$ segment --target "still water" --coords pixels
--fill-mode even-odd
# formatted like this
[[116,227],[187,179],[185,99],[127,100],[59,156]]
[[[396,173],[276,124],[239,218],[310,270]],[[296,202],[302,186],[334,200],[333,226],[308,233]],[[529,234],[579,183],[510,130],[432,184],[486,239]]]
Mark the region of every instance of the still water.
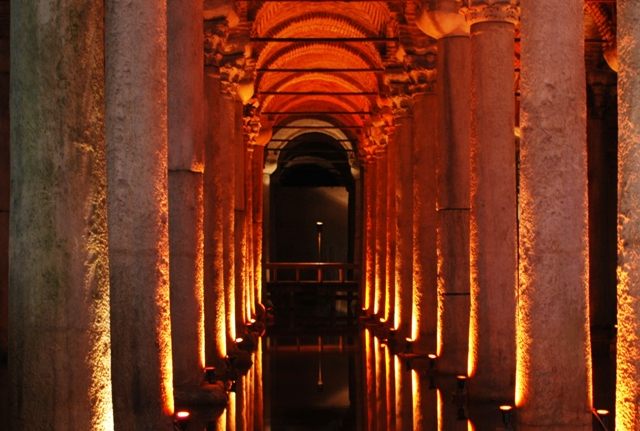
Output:
[[[389,354],[388,350],[366,331],[358,337],[350,338],[327,337],[323,339],[321,348],[314,339],[280,342],[276,347],[270,340],[265,339],[252,369],[230,396],[229,407],[211,420],[190,422],[188,430],[227,431],[263,430],[270,431],[463,431],[490,431],[515,429],[515,411],[505,414],[497,403],[481,403],[470,401],[465,381],[455,376],[442,375],[437,372],[437,364],[430,364],[427,358],[420,364],[410,363]],[[603,343],[593,340],[594,406],[612,410],[615,386],[615,364],[609,351],[609,342]],[[605,430],[594,417],[594,431]],[[609,429],[613,429],[613,424],[607,424]]]

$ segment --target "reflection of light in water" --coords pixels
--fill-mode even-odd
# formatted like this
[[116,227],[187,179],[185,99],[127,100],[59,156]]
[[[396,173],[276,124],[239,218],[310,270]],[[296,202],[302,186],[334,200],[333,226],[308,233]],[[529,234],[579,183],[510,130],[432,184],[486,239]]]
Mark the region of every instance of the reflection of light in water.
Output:
[[441,394],[440,389],[436,389],[437,395],[437,419],[438,431],[443,431],[442,409],[442,398]]

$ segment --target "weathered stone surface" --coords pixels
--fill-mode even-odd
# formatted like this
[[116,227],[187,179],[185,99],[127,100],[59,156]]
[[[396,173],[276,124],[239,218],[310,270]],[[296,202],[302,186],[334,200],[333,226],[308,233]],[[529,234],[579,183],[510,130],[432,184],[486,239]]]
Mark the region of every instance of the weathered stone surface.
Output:
[[439,292],[454,293],[469,293],[469,254],[463,251],[468,249],[469,239],[469,232],[468,228],[470,215],[468,210],[440,210],[438,213],[438,288]]
[[170,170],[187,170],[202,172],[204,163],[204,66],[203,45],[204,41],[203,24],[203,3],[184,0],[168,0],[167,9],[174,12],[167,14],[167,76],[168,86],[167,90],[168,104],[168,154]]
[[413,237],[413,170],[406,168],[412,164],[413,154],[413,118],[409,116],[396,117],[395,126],[396,132],[393,150],[395,151],[395,216],[396,247],[395,270],[396,274],[395,291],[395,325],[398,331],[397,335],[401,341],[412,336],[411,329],[413,310],[413,254],[414,250]]
[[471,25],[472,76],[471,119],[471,168],[470,251],[471,298],[470,327],[469,385],[474,397],[512,402],[515,388],[515,326],[517,275],[516,205],[515,103],[513,74],[514,26],[511,22],[483,21]]
[[522,0],[521,144],[520,185],[520,269],[517,333],[516,404],[519,430],[591,430],[590,397],[590,354],[588,310],[588,273],[586,155],[586,102],[584,60],[583,2],[578,0],[559,2],[548,0]]
[[445,37],[438,40],[438,107],[439,111],[437,160],[438,186],[438,197],[437,205],[439,209],[448,208],[469,208],[470,155],[470,86],[471,78],[470,55],[470,42],[469,37],[462,36],[458,37]]
[[414,337],[417,337],[418,349],[424,353],[436,353],[437,315],[437,222],[436,197],[437,193],[436,176],[436,169],[437,97],[433,94],[419,94],[414,96],[414,109],[413,177],[414,189],[413,199],[414,211],[414,240],[413,267],[414,287],[413,296],[416,325]]
[[203,174],[195,172],[181,171],[169,171],[169,210],[170,294],[173,358],[173,380],[175,388],[188,388],[198,386],[203,379],[204,320],[203,287]]
[[438,371],[445,374],[458,375],[467,375],[468,348],[469,322],[469,305],[470,307],[469,295],[459,294],[448,294],[440,292],[439,305],[440,333],[441,346],[437,363]]
[[16,54],[11,64],[11,195],[9,293],[9,429],[17,431],[55,429],[88,430],[111,427],[108,260],[106,228],[105,181],[103,4],[98,2],[62,1],[53,8],[47,3],[25,1],[12,5],[11,50]]
[[204,300],[205,324],[205,364],[209,366],[223,367],[226,354],[226,322],[224,264],[224,221],[223,202],[222,171],[217,165],[221,158],[221,151],[219,133],[220,112],[219,108],[220,92],[220,78],[218,72],[207,68],[205,75],[205,107],[206,129],[205,166],[203,182],[204,228]]
[[638,175],[640,168],[640,136],[637,131],[640,126],[640,101],[637,97],[640,93],[640,56],[638,49],[640,42],[640,6],[637,2],[622,0],[618,5],[618,49],[619,71],[618,85],[619,115],[618,192],[619,196],[618,211],[618,320],[617,355],[616,420],[616,429],[632,430],[640,428],[640,412],[638,408],[640,397],[640,385],[638,381],[638,375],[640,368],[640,315],[640,204],[637,199],[640,194],[640,183]]
[[168,430],[172,428],[171,414],[173,410],[169,285],[167,119],[166,3],[142,0],[131,3],[106,2],[106,86],[107,198],[109,218],[109,254],[110,260],[112,361],[115,430],[145,429]]
[[385,306],[386,296],[385,292],[386,278],[386,259],[387,251],[386,247],[387,205],[387,152],[379,154],[376,166],[376,216],[375,251],[376,255],[375,266],[375,288],[373,304],[374,304],[374,312],[384,318],[385,314]]

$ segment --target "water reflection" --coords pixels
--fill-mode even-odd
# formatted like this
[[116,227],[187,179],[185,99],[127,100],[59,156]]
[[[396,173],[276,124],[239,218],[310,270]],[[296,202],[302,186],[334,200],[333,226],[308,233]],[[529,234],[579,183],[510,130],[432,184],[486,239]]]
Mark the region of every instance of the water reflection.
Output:
[[425,357],[391,355],[388,347],[365,330],[360,338],[339,342],[336,337],[326,339],[320,351],[316,343],[278,343],[277,349],[272,345],[256,356],[254,366],[248,374],[236,382],[235,393],[231,393],[228,408],[215,416],[191,421],[188,430],[227,431],[326,431],[492,431],[506,428],[498,405],[490,403],[470,403],[464,379],[438,374],[433,362]]

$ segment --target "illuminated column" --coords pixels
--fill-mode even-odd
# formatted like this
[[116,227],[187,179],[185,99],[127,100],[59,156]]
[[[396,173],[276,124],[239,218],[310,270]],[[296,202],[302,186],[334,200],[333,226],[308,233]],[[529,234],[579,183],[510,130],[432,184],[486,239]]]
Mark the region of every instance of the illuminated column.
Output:
[[[398,94],[394,97],[395,137],[392,149],[394,153],[394,176],[395,180],[394,195],[396,244],[395,263],[395,302],[393,306],[394,314],[393,325],[397,330],[397,337],[401,342],[412,336],[411,332],[413,297],[413,256],[414,252],[413,235],[413,197],[414,193],[413,184],[413,170],[409,168],[413,162],[413,114],[411,104],[412,100],[406,88],[398,88]],[[392,83],[392,87],[397,86]]]
[[237,112],[236,85],[230,81],[232,78],[230,70],[221,70],[220,82],[219,117],[219,129],[217,137],[219,141],[219,158],[215,167],[220,170],[220,182],[216,185],[221,188],[223,259],[223,279],[225,294],[225,314],[227,337],[227,345],[235,342],[237,322],[236,289],[235,253],[236,249],[235,232],[236,223],[235,218],[236,181],[235,170],[237,156],[236,151],[236,135],[237,129],[236,120]]
[[[104,99],[104,7],[102,2],[65,1],[51,8],[35,0],[12,3],[11,78],[11,101],[11,208],[9,252],[11,264],[8,273],[3,270],[1,275],[9,280],[9,358],[7,380],[8,399],[3,400],[8,417],[0,421],[9,429],[19,431],[46,429],[83,430],[113,429],[111,387],[108,242],[107,237]],[[159,389],[158,367],[152,367],[148,376],[154,377],[155,389]],[[162,429],[169,429],[170,422],[162,421]],[[78,19],[77,11],[82,11],[84,19]]]
[[618,103],[619,121],[618,190],[619,199],[618,206],[618,313],[616,411],[616,430],[635,430],[640,428],[640,411],[637,406],[640,395],[640,380],[637,373],[640,368],[640,292],[640,274],[639,239],[640,214],[638,203],[640,184],[637,173],[640,169],[640,103],[638,96],[640,92],[640,56],[638,49],[640,42],[640,6],[637,2],[622,0],[618,3],[618,41],[619,53]]
[[521,119],[522,139],[520,149],[520,270],[517,333],[516,403],[519,430],[591,430],[591,376],[588,307],[587,167],[586,152],[586,101],[584,59],[583,1],[522,0],[522,30]]
[[114,421],[116,430],[145,429],[171,430],[173,424],[170,415],[173,409],[169,284],[167,122],[167,88],[166,3],[140,0],[132,3],[107,2],[106,6],[106,95],[107,197],[108,213],[110,272],[112,359]]
[[373,305],[375,294],[375,263],[376,259],[375,250],[375,245],[376,219],[375,215],[376,203],[376,159],[375,150],[370,140],[365,138],[360,144],[358,148],[360,152],[359,156],[364,170],[364,186],[363,215],[364,219],[363,230],[364,228],[362,253],[363,253],[362,263],[363,267],[361,293],[360,297],[363,310],[366,310],[367,315],[373,315]]
[[387,149],[386,140],[383,145],[378,145],[376,151],[377,158],[376,169],[376,204],[375,215],[376,221],[375,244],[375,280],[373,306],[374,304],[374,315],[384,319],[385,317],[385,306],[386,266],[386,260],[387,204]]
[[436,210],[436,196],[437,192],[436,169],[437,96],[435,92],[435,70],[423,70],[426,84],[416,84],[413,97],[414,125],[413,159],[414,209],[414,253],[413,260],[414,272],[413,313],[414,325],[412,337],[416,340],[416,348],[422,353],[435,353],[437,349],[438,290],[437,283],[437,230],[438,214]]
[[204,359],[203,261],[203,181],[204,159],[204,115],[203,12],[202,4],[180,0],[169,0],[167,6],[170,10],[182,12],[167,14],[167,80],[168,113],[169,213],[169,272],[171,299],[173,362],[173,379],[176,390],[196,387],[202,382]]
[[223,210],[224,195],[226,191],[222,181],[222,169],[218,166],[221,162],[220,115],[220,78],[218,69],[208,65],[205,69],[204,89],[205,93],[205,140],[204,203],[204,300],[205,322],[205,365],[221,367],[225,364],[223,359],[226,355],[226,318],[225,295],[224,262],[224,230],[225,216]]
[[[385,292],[384,312],[388,328],[395,328],[396,323],[395,314],[396,283],[398,275],[395,268],[396,256],[396,201],[395,197],[396,189],[396,173],[395,169],[397,156],[392,145],[395,145],[393,132],[387,134],[390,143],[387,153],[387,169],[386,184],[387,188],[386,201],[386,221],[385,240],[386,254],[385,269],[385,284],[384,288]],[[393,373],[393,365],[391,362],[391,373]]]
[[[393,327],[397,329],[396,337],[401,348],[405,345],[406,339],[412,337],[411,331],[413,304],[413,256],[414,252],[413,231],[413,194],[413,169],[410,168],[413,162],[413,124],[412,99],[408,93],[407,83],[392,83],[390,85],[394,103],[394,139],[390,149],[393,153],[393,162],[394,194],[391,207],[394,207],[395,231],[395,282],[392,286],[394,290],[393,317]],[[391,365],[395,372],[395,403],[396,431],[413,430],[412,373],[405,370],[404,365],[398,356],[394,356]]]
[[470,394],[475,397],[513,402],[515,383],[515,299],[517,284],[517,249],[515,145],[514,31],[519,17],[518,0],[468,0],[467,19],[471,26],[471,212],[470,245],[471,281],[469,362]]
[[470,197],[470,51],[469,28],[463,15],[459,13],[459,2],[452,0],[437,0],[431,8],[427,6],[422,12],[418,24],[423,31],[438,40],[437,81],[438,92],[437,167],[438,252],[439,334],[439,370],[446,373],[467,374],[469,315],[469,219]]

